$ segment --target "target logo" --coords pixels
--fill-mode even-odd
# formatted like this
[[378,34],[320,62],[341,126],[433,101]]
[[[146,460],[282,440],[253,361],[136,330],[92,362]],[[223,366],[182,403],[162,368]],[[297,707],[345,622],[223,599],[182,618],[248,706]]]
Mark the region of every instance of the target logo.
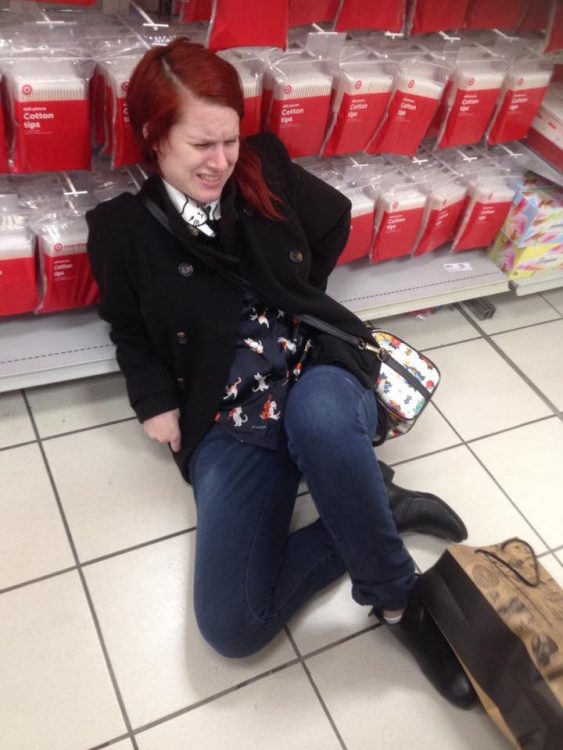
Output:
[[392,204],[392,208],[394,209],[398,208],[399,204],[399,203],[396,199]]
[[284,88],[284,93],[288,95],[292,92],[292,86],[289,84],[287,84]]
[[408,83],[408,88],[413,88],[415,84],[415,80],[413,79],[411,79]]
[[26,85],[23,85],[21,90],[24,95],[30,95],[33,91],[32,86],[28,84],[24,84]]
[[474,85],[475,81],[475,79],[476,78],[472,77],[468,80],[468,85],[470,86]]
[[121,88],[124,93],[128,92],[127,91],[129,86],[129,82],[128,81],[124,81],[123,83],[122,81]]
[[362,81],[360,80],[356,80],[354,86],[356,90],[359,90],[362,86]]
[[524,80],[521,76],[517,81],[517,85],[520,86],[523,84]]
[[60,243],[55,243],[53,247],[53,248],[55,252],[59,252],[62,251],[63,247],[64,246]]

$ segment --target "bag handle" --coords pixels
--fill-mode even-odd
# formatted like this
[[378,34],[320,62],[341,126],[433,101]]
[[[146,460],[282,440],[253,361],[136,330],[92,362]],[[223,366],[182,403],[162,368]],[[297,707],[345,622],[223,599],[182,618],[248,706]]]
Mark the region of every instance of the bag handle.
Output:
[[533,562],[535,575],[534,580],[529,580],[505,560],[501,557],[487,548],[479,548],[474,551],[494,560],[512,572],[521,582],[530,587],[536,588],[540,582],[540,578],[539,565],[536,554],[530,544],[524,540],[515,537],[507,540],[500,545],[502,552],[509,545],[516,542],[523,545],[529,553]]

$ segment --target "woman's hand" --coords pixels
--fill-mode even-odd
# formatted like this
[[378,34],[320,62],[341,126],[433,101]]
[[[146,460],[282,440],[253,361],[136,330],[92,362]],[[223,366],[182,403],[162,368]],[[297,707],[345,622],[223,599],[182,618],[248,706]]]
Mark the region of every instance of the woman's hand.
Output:
[[143,422],[143,428],[146,434],[152,439],[156,440],[160,443],[169,443],[172,451],[177,452],[180,450],[181,442],[179,423],[180,412],[178,408],[170,411],[159,414]]

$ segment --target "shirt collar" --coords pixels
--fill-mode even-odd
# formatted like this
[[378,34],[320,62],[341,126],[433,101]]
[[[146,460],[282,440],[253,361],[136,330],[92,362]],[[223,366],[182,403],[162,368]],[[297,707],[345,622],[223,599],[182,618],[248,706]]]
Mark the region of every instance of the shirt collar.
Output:
[[164,180],[162,180],[168,195],[174,206],[182,218],[189,224],[197,227],[205,234],[211,237],[215,237],[215,231],[207,224],[208,216],[205,209],[209,208],[209,218],[214,221],[221,219],[221,208],[219,199],[208,204],[201,204],[174,187]]

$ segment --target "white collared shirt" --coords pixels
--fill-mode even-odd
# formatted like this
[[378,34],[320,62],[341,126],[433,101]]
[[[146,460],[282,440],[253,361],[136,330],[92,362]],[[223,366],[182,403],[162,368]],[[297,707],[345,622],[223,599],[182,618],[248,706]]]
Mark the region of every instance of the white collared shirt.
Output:
[[207,224],[208,218],[215,222],[221,218],[221,209],[219,199],[209,204],[201,204],[163,180],[163,183],[170,199],[186,223],[199,228],[201,232],[211,237],[215,237],[215,233],[211,227]]

